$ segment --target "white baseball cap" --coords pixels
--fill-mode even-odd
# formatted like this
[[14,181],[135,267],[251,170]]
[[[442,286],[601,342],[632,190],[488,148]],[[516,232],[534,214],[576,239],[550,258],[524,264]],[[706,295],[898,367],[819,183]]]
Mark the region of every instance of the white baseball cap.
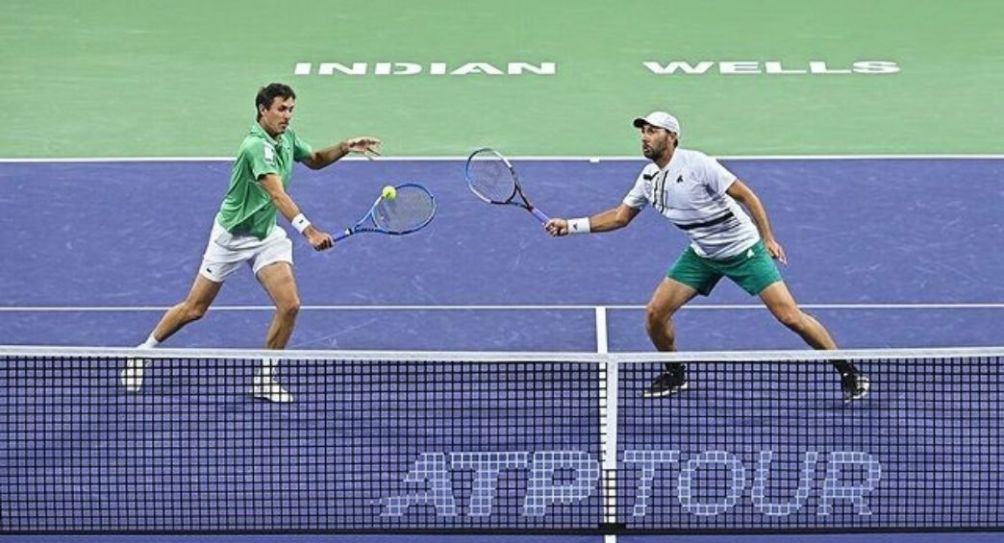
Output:
[[634,119],[633,124],[636,128],[640,128],[645,125],[649,125],[661,128],[674,133],[678,136],[682,135],[679,121],[672,115],[663,111],[655,111],[650,113],[645,117],[641,117]]

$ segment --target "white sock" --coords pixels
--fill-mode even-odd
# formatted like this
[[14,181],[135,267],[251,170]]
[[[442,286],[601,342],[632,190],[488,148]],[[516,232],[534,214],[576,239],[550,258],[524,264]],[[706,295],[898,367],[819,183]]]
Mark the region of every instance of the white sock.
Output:
[[149,337],[141,344],[136,347],[139,348],[155,348],[161,343],[155,338],[152,332]]
[[277,365],[277,360],[272,358],[264,358],[261,362],[259,369],[259,375],[264,378],[272,378],[274,369]]

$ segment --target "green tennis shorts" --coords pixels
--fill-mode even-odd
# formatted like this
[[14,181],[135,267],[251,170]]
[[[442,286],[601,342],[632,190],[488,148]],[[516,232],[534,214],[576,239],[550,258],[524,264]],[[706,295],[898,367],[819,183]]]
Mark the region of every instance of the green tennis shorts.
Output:
[[693,288],[706,297],[722,277],[728,277],[751,295],[757,295],[767,287],[774,283],[783,280],[775,263],[768,253],[762,241],[758,241],[756,244],[739,255],[726,259],[718,260],[701,257],[689,246],[674,263],[667,273],[668,277]]

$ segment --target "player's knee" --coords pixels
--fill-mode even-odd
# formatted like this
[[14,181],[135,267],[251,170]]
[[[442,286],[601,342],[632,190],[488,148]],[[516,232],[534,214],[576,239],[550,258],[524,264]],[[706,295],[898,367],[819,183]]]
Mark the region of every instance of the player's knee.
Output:
[[673,311],[664,307],[650,303],[646,307],[646,321],[654,325],[663,325],[671,319]]
[[664,322],[665,317],[664,313],[650,305],[646,309],[645,321],[646,323],[646,328],[651,331],[654,327],[661,326],[661,323]]
[[295,297],[288,300],[285,300],[277,304],[277,310],[283,318],[294,319],[300,311],[301,305],[300,301],[298,297]]
[[646,309],[646,330],[651,334],[654,332],[665,330],[669,328],[667,325],[670,321],[671,317],[671,313],[655,306],[649,305]]
[[774,315],[777,320],[785,326],[793,330],[800,330],[804,325],[804,316],[800,310],[796,307],[792,307],[788,308],[784,308],[775,312]]
[[194,321],[202,318],[208,310],[208,306],[203,304],[193,303],[184,303],[184,316],[187,321]]

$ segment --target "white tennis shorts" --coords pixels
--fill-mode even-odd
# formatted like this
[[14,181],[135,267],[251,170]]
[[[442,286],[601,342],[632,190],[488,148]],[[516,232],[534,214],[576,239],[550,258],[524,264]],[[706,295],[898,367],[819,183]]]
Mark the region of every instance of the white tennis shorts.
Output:
[[199,272],[203,276],[214,282],[221,283],[245,263],[249,264],[256,275],[263,267],[276,262],[287,262],[292,266],[292,244],[283,228],[276,226],[265,239],[261,240],[254,236],[234,235],[225,230],[219,223],[215,221]]

